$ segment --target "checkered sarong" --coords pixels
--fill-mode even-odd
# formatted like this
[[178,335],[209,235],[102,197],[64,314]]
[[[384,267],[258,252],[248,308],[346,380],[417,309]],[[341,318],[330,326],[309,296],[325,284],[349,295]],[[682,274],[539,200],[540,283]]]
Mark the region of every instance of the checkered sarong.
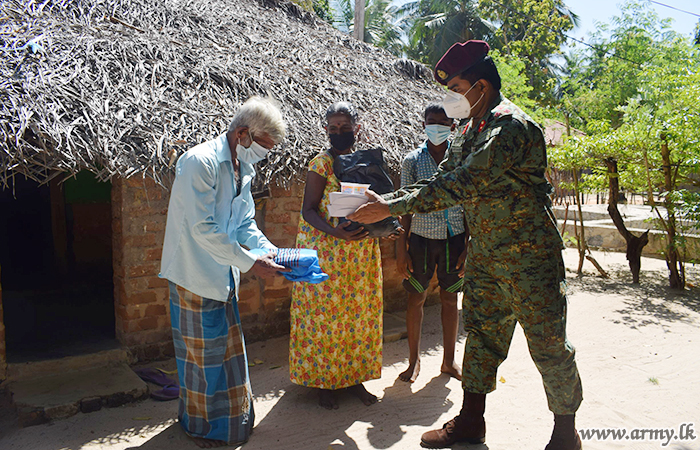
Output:
[[244,340],[240,324],[240,317],[235,297],[224,302],[203,298],[170,282],[171,323],[180,385],[179,422],[187,433],[193,436],[233,443],[239,443],[247,441],[254,425],[254,413]]

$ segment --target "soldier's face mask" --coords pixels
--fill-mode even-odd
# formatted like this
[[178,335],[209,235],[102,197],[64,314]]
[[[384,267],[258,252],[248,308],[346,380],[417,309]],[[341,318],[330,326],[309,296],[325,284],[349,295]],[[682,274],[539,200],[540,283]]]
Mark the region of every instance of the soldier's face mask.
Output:
[[465,96],[476,86],[475,82],[464,94],[460,94],[453,91],[448,91],[443,101],[443,106],[445,110],[447,117],[452,118],[461,119],[470,117],[473,107],[480,102],[483,97],[483,93],[473,106]]

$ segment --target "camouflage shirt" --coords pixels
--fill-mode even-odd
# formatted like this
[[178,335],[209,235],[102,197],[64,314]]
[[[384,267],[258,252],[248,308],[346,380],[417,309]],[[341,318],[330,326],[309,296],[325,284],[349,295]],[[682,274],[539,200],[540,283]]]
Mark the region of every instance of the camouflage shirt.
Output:
[[563,246],[550,206],[549,194],[552,189],[544,174],[547,163],[544,137],[541,128],[526,114],[511,102],[499,95],[486,116],[481,120],[463,121],[459,128],[461,132],[453,142],[448,155],[432,178],[420,181],[383,197],[388,200],[391,214],[395,216],[410,213],[426,213],[462,204],[471,235],[470,258],[484,258],[495,262],[513,259],[545,260],[555,252],[560,252]]

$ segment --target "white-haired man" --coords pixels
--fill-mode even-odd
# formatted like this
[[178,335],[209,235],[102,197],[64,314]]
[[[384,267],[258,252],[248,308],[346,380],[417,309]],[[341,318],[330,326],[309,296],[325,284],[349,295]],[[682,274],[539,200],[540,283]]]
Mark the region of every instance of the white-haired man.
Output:
[[[270,149],[284,138],[286,126],[278,107],[272,100],[253,96],[243,104],[234,117],[227,132],[208,142],[195,146],[179,158],[169,204],[160,276],[169,281],[172,330],[180,385],[178,422],[202,449],[247,441],[254,425],[253,403],[244,342],[237,303],[240,272],[251,272],[258,276],[268,277],[287,270],[273,261],[276,249],[258,228],[254,219],[255,210],[251,190],[255,162],[262,160]],[[245,248],[269,248],[268,255],[257,257]]]

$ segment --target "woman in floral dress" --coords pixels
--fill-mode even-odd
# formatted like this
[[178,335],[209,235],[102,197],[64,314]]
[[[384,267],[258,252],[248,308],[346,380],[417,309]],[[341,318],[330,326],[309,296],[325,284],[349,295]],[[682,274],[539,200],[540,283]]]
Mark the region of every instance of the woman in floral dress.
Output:
[[383,308],[381,259],[378,239],[367,238],[367,232],[362,228],[352,231],[346,229],[350,222],[341,223],[328,213],[329,193],[340,191],[340,183],[332,171],[335,156],[352,152],[359,127],[356,109],[346,101],[330,105],[326,113],[326,128],[332,148],[318,154],[309,164],[302,210],[296,242],[297,247],[314,249],[318,251],[321,268],[329,275],[329,279],[319,284],[294,283],[291,308],[290,357],[290,378],[293,383],[318,389],[320,405],[328,409],[338,409],[336,391],[346,388],[368,406],[376,402],[377,398],[366,390],[362,383],[380,377],[382,362],[382,316]]

